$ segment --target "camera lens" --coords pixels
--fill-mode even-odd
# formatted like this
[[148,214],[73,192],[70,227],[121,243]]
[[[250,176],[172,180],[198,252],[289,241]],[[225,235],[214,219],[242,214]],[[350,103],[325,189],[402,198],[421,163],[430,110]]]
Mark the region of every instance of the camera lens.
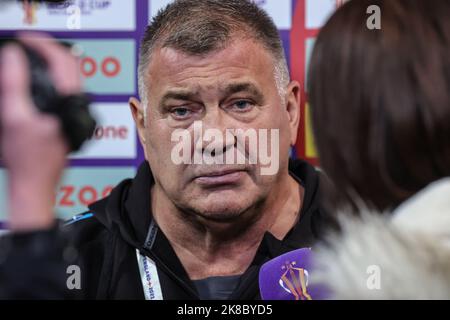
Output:
[[[25,46],[15,39],[0,39],[0,49],[9,43],[14,43],[19,45],[24,51],[29,62],[30,82],[30,90],[33,102],[38,109],[42,112],[53,114],[61,121],[63,132],[70,147],[71,151],[77,151],[81,146],[83,142],[91,137],[95,129],[95,121],[89,111],[89,106],[90,100],[85,94],[67,95],[60,95],[56,89],[49,74],[47,62],[37,53],[31,49]],[[70,45],[66,43],[60,44],[69,50]]]

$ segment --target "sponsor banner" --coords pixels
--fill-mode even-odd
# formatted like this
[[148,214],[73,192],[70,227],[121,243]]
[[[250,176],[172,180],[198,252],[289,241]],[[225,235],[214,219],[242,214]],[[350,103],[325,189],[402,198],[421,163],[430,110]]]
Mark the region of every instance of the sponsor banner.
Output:
[[305,7],[306,5],[305,12],[306,19],[305,25],[305,29],[317,29],[322,27],[330,16],[335,10],[338,4],[340,4],[340,0],[306,0]]
[[133,159],[137,157],[137,140],[135,126],[131,113],[127,103],[93,103],[90,107],[91,112],[98,122],[93,137],[83,145],[82,149],[75,153],[70,154],[68,158],[75,159]]
[[55,209],[58,216],[64,219],[69,219],[73,216],[87,210],[87,206],[92,203],[103,198],[109,194],[114,186],[124,179],[134,177],[136,169],[133,167],[75,167],[66,169],[62,181],[57,189]]
[[86,91],[96,94],[135,94],[135,75],[136,71],[135,44],[135,40],[115,40],[93,39],[91,40],[66,40],[75,44],[81,53],[80,65],[81,73],[84,79],[84,86]]
[[[134,167],[84,167],[80,168],[69,168],[65,170],[62,180],[56,191],[55,206],[55,211],[57,216],[65,220],[70,218],[75,215],[86,211],[89,204],[102,198],[108,195],[114,186],[124,179],[134,177],[136,170]],[[0,221],[7,221],[7,210],[6,201],[7,197],[6,188],[6,173],[4,169],[0,169]]]
[[[292,17],[292,0],[252,0],[265,10],[271,16],[275,23],[278,29],[290,29],[291,25]],[[150,19],[156,15],[159,10],[163,8],[174,0],[149,0],[149,17]]]
[[0,29],[7,30],[21,30],[25,29],[36,30],[59,31],[134,31],[136,25],[135,0],[69,0],[61,4],[49,3],[40,3],[28,1],[3,1],[0,4]]

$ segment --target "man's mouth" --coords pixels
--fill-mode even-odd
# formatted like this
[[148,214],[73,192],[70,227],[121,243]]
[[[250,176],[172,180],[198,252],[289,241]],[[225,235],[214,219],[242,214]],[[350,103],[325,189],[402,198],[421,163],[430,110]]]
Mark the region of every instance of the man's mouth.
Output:
[[243,178],[247,171],[242,169],[238,170],[235,169],[231,170],[227,170],[222,170],[207,172],[201,174],[195,177],[194,181],[199,184],[206,186],[211,186],[229,184],[234,184],[239,182]]

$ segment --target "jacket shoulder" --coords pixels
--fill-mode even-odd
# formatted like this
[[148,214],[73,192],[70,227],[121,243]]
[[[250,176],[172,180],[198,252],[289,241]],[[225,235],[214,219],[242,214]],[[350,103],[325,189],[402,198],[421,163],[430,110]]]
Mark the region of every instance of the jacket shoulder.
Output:
[[101,242],[105,240],[110,232],[96,217],[93,211],[88,211],[75,215],[70,219],[63,222],[60,228],[70,241],[72,245],[79,248],[88,246],[90,244]]

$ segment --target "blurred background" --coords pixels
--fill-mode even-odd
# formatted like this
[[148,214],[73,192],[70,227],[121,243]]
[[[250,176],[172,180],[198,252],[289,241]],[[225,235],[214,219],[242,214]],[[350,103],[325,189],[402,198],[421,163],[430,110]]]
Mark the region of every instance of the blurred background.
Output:
[[[38,30],[48,32],[55,37],[74,43],[82,55],[80,67],[84,80],[85,89],[94,99],[90,109],[97,119],[98,123],[94,136],[83,146],[82,150],[69,156],[70,160],[62,181],[56,192],[56,211],[59,217],[66,219],[85,210],[87,205],[107,195],[116,184],[123,179],[133,177],[137,167],[144,159],[130,111],[127,102],[130,96],[137,96],[137,68],[139,41],[149,20],[159,9],[173,0],[70,0],[60,4],[9,1],[0,0],[0,37],[9,37],[19,30]],[[266,10],[273,19],[279,30],[284,46],[292,78],[298,80],[302,85],[301,120],[297,144],[292,151],[293,156],[305,159],[314,165],[318,164],[316,152],[311,131],[305,80],[309,58],[317,33],[328,17],[345,0],[254,0],[257,4]],[[5,183],[6,173],[0,163],[0,229],[5,227],[6,207],[6,188]]]

